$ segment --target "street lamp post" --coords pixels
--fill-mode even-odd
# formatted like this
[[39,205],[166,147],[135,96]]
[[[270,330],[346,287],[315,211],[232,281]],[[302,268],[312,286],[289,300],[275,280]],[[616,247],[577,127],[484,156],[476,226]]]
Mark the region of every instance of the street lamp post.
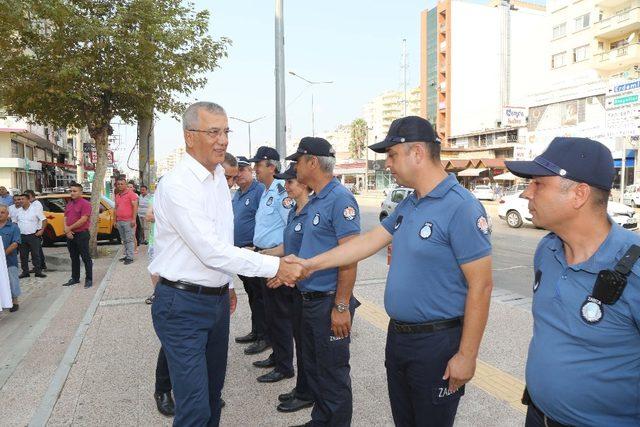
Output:
[[[290,75],[297,77],[309,84],[310,86],[314,85],[323,84],[332,84],[334,81],[312,81],[305,78],[299,75],[292,71],[288,71]],[[315,128],[314,105],[314,94],[312,89],[311,98],[311,114],[312,132],[312,136],[315,136]]]
[[252,120],[245,120],[241,118],[233,117],[229,116],[231,117],[228,118],[233,119],[247,124],[248,128],[249,151],[248,157],[251,158],[252,154],[251,148],[251,124],[255,122],[264,118],[266,116],[263,116],[256,118]]

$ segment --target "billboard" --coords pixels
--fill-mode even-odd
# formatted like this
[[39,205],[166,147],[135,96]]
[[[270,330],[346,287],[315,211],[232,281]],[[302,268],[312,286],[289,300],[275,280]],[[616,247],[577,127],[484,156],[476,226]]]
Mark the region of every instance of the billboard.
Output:
[[523,107],[503,107],[502,127],[522,127],[527,125],[527,117],[528,113],[527,108]]

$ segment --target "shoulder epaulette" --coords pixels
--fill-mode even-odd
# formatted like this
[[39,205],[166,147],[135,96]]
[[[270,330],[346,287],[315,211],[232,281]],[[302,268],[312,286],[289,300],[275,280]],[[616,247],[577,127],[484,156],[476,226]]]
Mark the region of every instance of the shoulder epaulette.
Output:
[[283,185],[279,183],[277,185],[277,190],[278,194],[282,194],[282,193],[286,192],[286,191]]

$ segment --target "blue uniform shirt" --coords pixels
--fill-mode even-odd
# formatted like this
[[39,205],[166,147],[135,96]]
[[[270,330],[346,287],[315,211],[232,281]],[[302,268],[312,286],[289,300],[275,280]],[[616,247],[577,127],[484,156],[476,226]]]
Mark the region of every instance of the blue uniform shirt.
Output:
[[[4,227],[0,228],[0,234],[2,237],[3,246],[5,250],[14,242],[20,244],[21,242],[20,231],[18,225],[14,223],[9,219]],[[18,251],[17,247],[10,255],[6,255],[6,261],[7,267],[12,266],[18,266],[18,259],[17,257]]]
[[251,246],[253,243],[253,239],[255,227],[255,218],[261,196],[265,189],[264,185],[254,180],[244,194],[240,189],[236,191],[232,200],[232,205],[234,216],[234,245],[240,247]]
[[[307,217],[299,257],[307,259],[327,251],[337,246],[340,239],[360,233],[360,219],[359,208],[353,194],[343,186],[334,178],[315,196],[311,197],[307,205]],[[334,268],[315,272],[308,278],[296,283],[301,292],[315,291],[325,292],[337,289],[338,268]]]
[[0,196],[0,203],[5,204],[7,207],[12,205],[14,204],[13,200],[13,196],[9,194],[5,195],[7,196]]
[[288,221],[284,231],[284,237],[283,241],[284,245],[284,256],[292,254],[297,256],[299,254],[305,227],[304,226],[307,217],[308,205],[305,205],[298,214],[293,206],[290,210]]
[[562,241],[552,233],[543,238],[539,244],[534,258],[533,335],[529,349],[526,371],[527,388],[533,401],[546,415],[563,424],[590,426],[640,426],[640,297],[640,262],[636,263],[628,277],[627,285],[620,299],[613,305],[601,305],[601,320],[592,310],[583,315],[583,305],[591,294],[599,270],[613,269],[632,244],[640,245],[640,237],[610,221],[612,225],[609,235],[592,257],[584,263],[568,266]]
[[481,203],[468,191],[458,183],[455,175],[449,175],[426,196],[418,200],[415,192],[399,203],[394,212],[382,222],[382,226],[393,236],[392,259],[385,290],[385,308],[391,319],[411,323],[421,323],[463,316],[467,292],[467,283],[460,266],[489,255],[491,251],[490,230],[485,210]]
[[253,238],[253,242],[255,246],[263,249],[276,247],[283,242],[283,231],[286,224],[292,203],[285,190],[283,180],[274,180],[267,191],[262,192],[255,218],[255,229]]

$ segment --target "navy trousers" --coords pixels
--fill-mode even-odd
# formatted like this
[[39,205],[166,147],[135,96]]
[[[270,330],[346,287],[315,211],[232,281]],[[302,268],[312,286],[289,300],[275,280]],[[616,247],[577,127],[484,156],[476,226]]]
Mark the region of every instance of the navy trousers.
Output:
[[[313,426],[330,426],[335,427],[350,426],[352,418],[352,395],[349,358],[350,337],[339,339],[333,335],[331,328],[331,313],[334,306],[334,295],[310,300],[303,300],[301,338],[302,344],[302,358],[309,385],[313,396],[314,406],[311,415]],[[350,311],[352,319],[356,308],[360,303],[353,297],[350,302]]]
[[313,400],[313,396],[309,387],[307,375],[304,366],[304,359],[302,349],[302,317],[303,303],[302,296],[298,288],[294,287],[292,290],[292,319],[293,333],[295,344],[295,350],[297,363],[296,392],[296,398],[309,401]]
[[267,296],[265,299],[266,307],[270,317],[269,326],[269,336],[271,341],[275,366],[275,370],[288,376],[294,374],[293,363],[294,346],[293,339],[292,308],[293,310],[293,289],[285,285],[275,289],[270,289],[265,286]]
[[219,296],[192,293],[172,288],[160,282],[155,289],[155,298],[152,307],[153,324],[167,359],[176,406],[176,414],[172,425],[183,427],[219,426],[221,406],[221,391],[224,384],[227,362],[230,308],[228,293]]
[[448,380],[442,380],[448,361],[458,352],[462,330],[462,326],[431,333],[399,333],[390,325],[388,331],[385,355],[389,396],[395,425],[401,427],[409,426],[442,427],[453,425],[460,397],[464,394],[464,385],[455,393],[448,393]]
[[263,297],[263,292],[261,288],[262,282],[260,278],[238,275],[243,284],[248,297],[249,304],[251,311],[251,332],[255,333],[259,339],[265,339],[265,307]]

